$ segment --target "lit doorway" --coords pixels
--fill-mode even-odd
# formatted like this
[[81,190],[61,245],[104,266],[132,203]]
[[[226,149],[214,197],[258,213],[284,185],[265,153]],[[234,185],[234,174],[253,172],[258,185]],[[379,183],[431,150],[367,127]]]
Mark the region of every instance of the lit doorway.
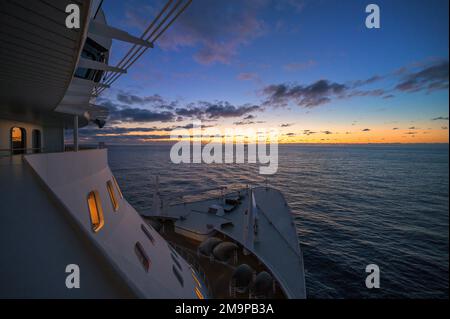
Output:
[[26,130],[23,128],[17,127],[13,127],[11,130],[11,151],[13,155],[26,153]]

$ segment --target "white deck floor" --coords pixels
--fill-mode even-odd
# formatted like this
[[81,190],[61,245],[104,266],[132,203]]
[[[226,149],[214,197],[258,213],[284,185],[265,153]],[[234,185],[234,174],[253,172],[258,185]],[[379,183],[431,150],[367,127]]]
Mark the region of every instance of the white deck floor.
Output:
[[[107,262],[79,232],[79,230],[63,209],[50,194],[31,169],[24,161],[20,155],[10,157],[0,157],[0,249],[1,253],[0,262],[0,298],[131,298],[135,297],[133,293],[111,268]],[[81,289],[67,289],[65,285],[66,274],[65,270],[67,264],[76,263],[81,269]]]
[[[261,260],[277,279],[289,298],[306,298],[304,275],[303,259],[298,240],[297,234],[289,208],[283,196],[278,190],[264,187],[254,188],[254,193],[258,210],[258,235],[253,248],[245,247],[254,253]],[[214,199],[170,206],[164,211],[165,217],[176,218],[175,227],[194,233],[200,236],[206,236],[216,230],[243,244],[244,243],[245,211],[248,207],[248,198],[247,191],[241,191],[243,197],[241,204],[221,218],[212,213],[208,213],[208,208],[214,204],[223,204],[221,199]],[[222,227],[222,225],[232,222],[233,226]]]

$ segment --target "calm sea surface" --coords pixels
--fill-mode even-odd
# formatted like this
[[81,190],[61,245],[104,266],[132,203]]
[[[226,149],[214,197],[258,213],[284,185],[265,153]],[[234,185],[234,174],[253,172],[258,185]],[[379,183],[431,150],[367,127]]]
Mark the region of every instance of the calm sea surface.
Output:
[[[448,145],[376,145],[354,146],[292,146],[279,146],[279,172],[269,178],[268,184],[282,190],[295,215],[295,221],[305,262],[307,293],[309,298],[448,298],[449,234],[449,152]],[[169,160],[170,145],[153,145],[149,146],[109,146],[109,162],[127,199],[138,211],[143,212],[150,208],[152,201],[153,177],[159,175],[161,192],[171,193],[223,186],[227,186],[231,189],[243,186],[264,184],[264,177],[258,174],[258,166],[246,164],[216,164],[212,165],[188,164],[174,165]],[[378,264],[381,271],[381,288],[369,290],[365,286],[365,266],[372,263]]]

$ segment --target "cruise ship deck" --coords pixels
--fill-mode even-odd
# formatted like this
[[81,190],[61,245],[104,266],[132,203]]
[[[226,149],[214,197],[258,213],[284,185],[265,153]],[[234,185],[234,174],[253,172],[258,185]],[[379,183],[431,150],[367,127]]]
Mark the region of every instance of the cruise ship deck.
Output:
[[[0,191],[2,195],[0,203],[0,211],[2,219],[0,226],[0,245],[2,253],[2,261],[0,265],[0,275],[1,281],[0,298],[131,298],[135,296],[123,281],[112,271],[107,262],[80,232],[77,226],[68,216],[25,161],[22,155],[0,157]],[[64,271],[67,265],[75,262],[79,266],[83,276],[81,289],[67,289],[64,283],[68,274]]]
[[[253,189],[255,199],[258,211],[258,234],[255,238],[253,248],[245,244],[246,211],[249,205],[249,197],[245,189],[237,193],[228,194],[223,198],[217,198],[170,206],[165,209],[160,217],[174,219],[175,232],[197,241],[201,241],[211,236],[216,232],[224,235],[243,245],[246,249],[255,255],[268,269],[274,276],[288,298],[306,298],[302,253],[299,246],[297,235],[288,205],[282,195],[278,190],[268,187],[258,187]],[[240,196],[239,204],[221,217],[208,211],[210,207],[222,206],[226,208],[230,205],[224,205],[224,199]],[[149,212],[143,215],[151,216],[153,212]]]

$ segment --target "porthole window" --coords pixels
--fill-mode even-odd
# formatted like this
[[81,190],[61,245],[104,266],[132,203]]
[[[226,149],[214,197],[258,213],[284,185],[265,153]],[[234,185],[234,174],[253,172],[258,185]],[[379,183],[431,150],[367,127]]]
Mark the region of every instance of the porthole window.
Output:
[[145,271],[148,272],[151,264],[150,260],[140,242],[136,242],[135,247],[135,252],[137,256]]
[[175,258],[174,254],[171,253],[171,255],[172,259],[179,269],[181,272],[182,270],[182,269],[181,265],[177,259]]
[[154,246],[154,239],[149,230],[143,225],[141,225],[141,228],[144,233],[146,236],[150,241]]
[[117,182],[117,181],[113,175],[112,178],[118,193],[121,199],[123,198],[123,195]]
[[168,245],[169,249],[172,251],[173,255],[177,258],[179,258],[179,257],[175,249],[169,244]]
[[94,232],[98,232],[104,225],[104,220],[100,197],[98,192],[96,191],[91,191],[88,195],[87,199],[90,216],[91,225],[92,229]]
[[119,207],[119,205],[114,191],[113,184],[110,179],[108,182],[107,180],[107,187],[109,195],[111,200],[112,206],[114,211],[117,211]]
[[172,270],[175,276],[179,282],[181,286],[184,286],[184,282],[183,278],[176,267],[174,266],[176,265],[173,265]]

